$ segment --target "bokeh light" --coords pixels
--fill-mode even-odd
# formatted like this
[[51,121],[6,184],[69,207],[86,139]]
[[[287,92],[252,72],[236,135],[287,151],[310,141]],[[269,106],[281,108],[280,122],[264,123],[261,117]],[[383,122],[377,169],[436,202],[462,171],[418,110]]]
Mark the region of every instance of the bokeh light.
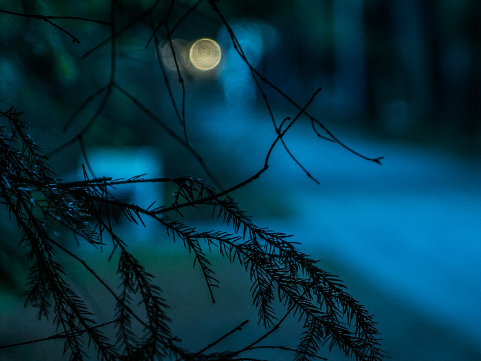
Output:
[[197,68],[201,70],[211,70],[219,64],[221,57],[221,50],[218,44],[214,40],[208,39],[200,39],[193,44],[190,50],[190,59],[193,65]]

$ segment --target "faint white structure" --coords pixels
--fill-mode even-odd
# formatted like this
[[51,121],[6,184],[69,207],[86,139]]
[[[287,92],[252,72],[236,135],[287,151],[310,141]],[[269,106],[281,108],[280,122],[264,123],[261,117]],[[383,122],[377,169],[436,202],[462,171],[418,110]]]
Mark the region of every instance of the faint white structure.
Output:
[[[168,70],[173,72],[177,72],[177,66],[181,72],[182,71],[189,67],[189,54],[188,45],[186,41],[182,39],[173,39],[170,41],[166,41],[159,45],[158,52],[156,52],[156,59],[159,54],[163,63]],[[175,54],[175,60],[172,50],[173,46]]]
[[[144,174],[141,178],[145,179],[162,177],[163,169],[162,161],[157,151],[151,147],[122,148],[102,147],[92,147],[87,149],[87,153],[88,161],[93,172],[92,175],[86,165],[85,159],[82,156],[79,161],[79,172],[77,179],[83,178],[83,174],[81,174],[82,164],[84,164],[90,178],[106,177],[110,177],[114,180],[127,180],[133,177]],[[163,205],[163,183],[143,182],[139,183],[117,185],[115,188],[109,188],[109,193],[116,198],[146,208],[156,201],[152,208]],[[116,227],[119,231],[119,236],[127,242],[138,241],[145,241],[150,238],[152,231],[159,228],[157,222],[148,217],[141,217],[146,227],[145,229],[139,221],[139,225],[130,222],[123,217]]]

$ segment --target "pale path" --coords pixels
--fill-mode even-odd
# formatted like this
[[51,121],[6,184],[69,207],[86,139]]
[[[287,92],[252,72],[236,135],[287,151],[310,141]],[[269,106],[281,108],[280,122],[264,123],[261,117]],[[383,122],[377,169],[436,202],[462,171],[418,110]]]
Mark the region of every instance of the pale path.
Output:
[[[307,253],[321,255],[326,253],[340,258],[369,279],[407,301],[418,305],[420,309],[440,321],[472,335],[475,340],[481,341],[481,185],[481,162],[465,160],[430,150],[390,144],[381,145],[347,138],[349,145],[372,156],[384,156],[383,165],[379,166],[362,160],[335,146],[318,146],[297,134],[291,134],[292,150],[312,174],[322,183],[318,186],[306,178],[293,162],[276,162],[275,169],[276,175],[267,175],[272,181],[281,179],[288,186],[298,185],[291,188],[297,211],[295,217],[285,230],[296,235],[295,239],[303,243],[302,248]],[[330,155],[316,159],[313,155],[316,148]]]
[[[285,139],[292,152],[321,184],[317,185],[305,175],[280,147],[275,150],[269,169],[257,182],[257,186],[264,186],[267,193],[274,183],[279,197],[286,197],[295,210],[295,216],[286,221],[264,220],[262,226],[295,235],[295,240],[303,243],[301,249],[316,256],[327,255],[336,257],[349,264],[363,276],[417,307],[431,317],[481,342],[481,207],[481,160],[468,160],[432,149],[389,143],[380,144],[359,134],[348,136],[345,131],[337,131],[336,135],[357,151],[371,157],[385,156],[382,166],[360,159],[337,145],[317,139],[306,124],[296,124]],[[254,116],[247,116],[242,121],[236,113],[237,124],[226,124],[225,110],[211,112],[207,110],[203,118],[205,128],[214,133],[233,137],[232,143],[239,148],[237,156],[244,155],[245,162],[236,163],[236,167],[245,167],[247,176],[262,166],[263,156],[268,147],[265,143],[274,137],[271,124]],[[253,140],[252,126],[256,129]],[[218,114],[225,115],[220,121]]]

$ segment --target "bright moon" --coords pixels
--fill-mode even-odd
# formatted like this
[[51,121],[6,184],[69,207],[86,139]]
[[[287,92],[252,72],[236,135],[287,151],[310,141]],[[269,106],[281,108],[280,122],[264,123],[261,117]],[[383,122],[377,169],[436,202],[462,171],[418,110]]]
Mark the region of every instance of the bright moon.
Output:
[[190,59],[193,65],[197,68],[201,70],[208,70],[212,69],[217,66],[220,60],[221,56],[221,50],[218,44],[214,41],[210,39],[200,39],[193,44],[190,50]]

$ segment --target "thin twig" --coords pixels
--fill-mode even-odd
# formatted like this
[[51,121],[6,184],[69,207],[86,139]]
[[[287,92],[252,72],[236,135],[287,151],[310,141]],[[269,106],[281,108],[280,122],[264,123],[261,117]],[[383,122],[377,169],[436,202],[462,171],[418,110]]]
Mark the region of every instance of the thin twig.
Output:
[[[57,339],[63,339],[71,337],[77,337],[88,331],[85,328],[84,330],[66,331],[44,338],[19,343],[0,346],[0,349],[10,348],[13,347],[22,346],[34,343]],[[94,329],[102,327],[108,325],[112,323],[121,321],[124,317],[95,326],[89,327],[89,329]]]
[[[250,320],[245,320],[240,324],[236,327],[215,341],[211,343],[199,351],[184,360],[187,361],[193,359],[197,356],[201,355],[203,353],[207,350],[213,347],[232,334],[237,331],[241,331],[243,326],[247,324]],[[181,360],[176,360],[179,361]]]
[[185,142],[189,148],[190,146],[189,141],[188,141],[186,125],[185,114],[185,100],[186,96],[185,91],[185,86],[183,78],[181,74],[180,69],[177,58],[175,49],[173,45],[170,30],[169,32],[168,22],[166,19],[164,23],[167,33],[167,38],[168,38],[177,72],[178,76],[178,81],[180,82],[182,89],[182,123],[184,134]]
[[[109,37],[101,42],[85,53],[81,56],[81,59],[84,59],[102,46],[108,42],[114,37],[116,37],[123,32],[128,29],[146,16],[153,11],[153,9],[162,1],[160,0],[156,0],[156,1],[149,9],[145,11],[132,21]],[[171,8],[169,10],[169,15],[172,8],[173,4],[171,4]]]
[[271,145],[266,155],[263,168],[256,172],[254,175],[235,185],[214,195],[203,198],[193,201],[180,204],[170,207],[163,208],[153,212],[156,213],[163,213],[178,209],[184,207],[200,204],[206,203],[212,200],[217,199],[234,191],[250,183],[261,176],[269,167],[269,160],[273,150],[277,143],[286,133],[290,128],[305,111],[314,99],[320,90],[320,87],[312,96],[305,106],[304,106],[296,116],[283,131],[279,132],[276,138]]
[[27,14],[14,12],[0,9],[0,12],[3,13],[24,17],[40,19],[42,20],[49,19],[57,19],[74,20],[78,20],[97,23],[104,25],[110,25],[110,22],[108,22],[100,20],[95,20],[87,18],[82,17],[66,16],[48,16],[36,14]]

